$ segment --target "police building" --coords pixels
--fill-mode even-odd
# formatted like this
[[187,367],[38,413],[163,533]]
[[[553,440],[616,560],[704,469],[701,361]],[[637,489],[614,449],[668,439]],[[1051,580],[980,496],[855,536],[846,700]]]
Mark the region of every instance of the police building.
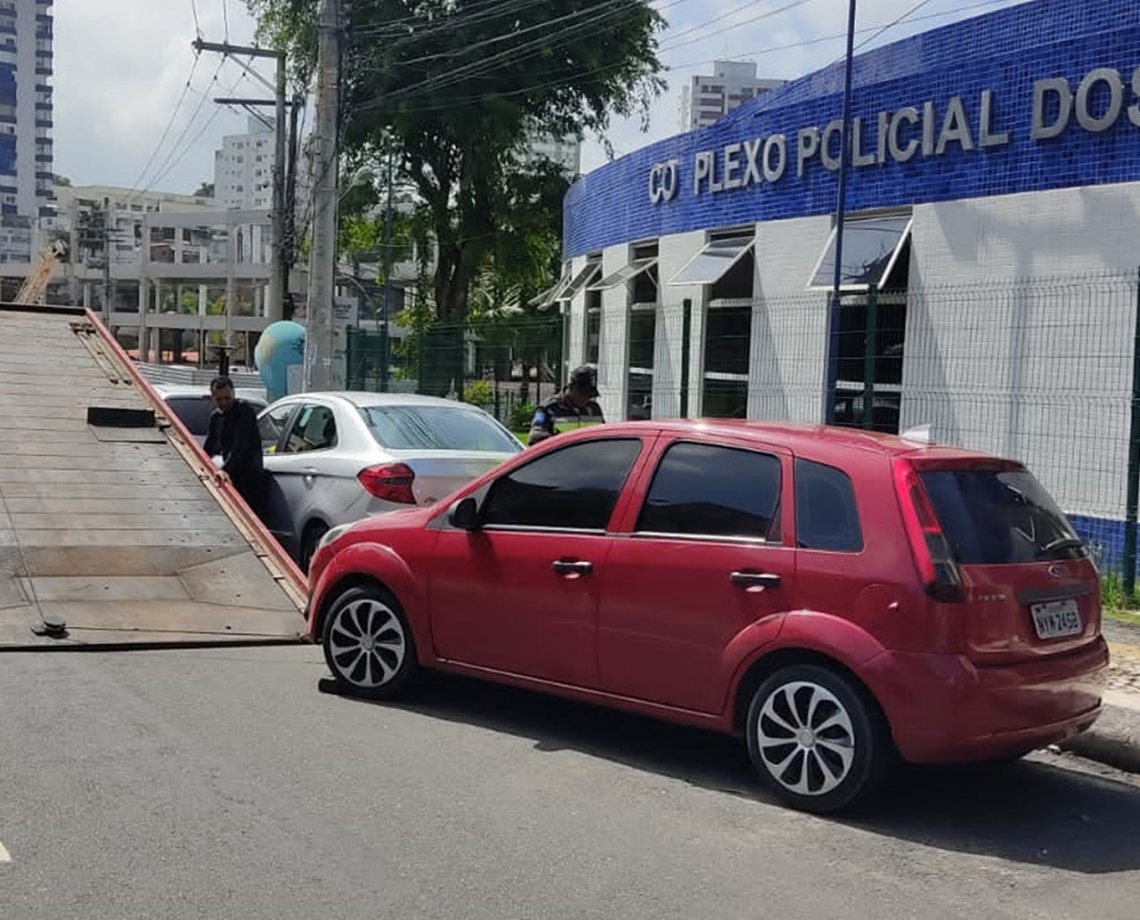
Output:
[[841,259],[841,298],[834,299],[835,226],[844,80],[843,62],[767,93],[711,126],[646,147],[589,174],[573,185],[565,200],[565,270],[549,298],[567,315],[568,362],[595,365],[606,418],[704,416],[836,422],[894,432],[929,423],[934,440],[1025,460],[1086,532],[1102,530],[1111,544],[1124,514],[1140,243],[1140,5],[1110,0],[1036,0],[921,34],[854,59],[852,144]]

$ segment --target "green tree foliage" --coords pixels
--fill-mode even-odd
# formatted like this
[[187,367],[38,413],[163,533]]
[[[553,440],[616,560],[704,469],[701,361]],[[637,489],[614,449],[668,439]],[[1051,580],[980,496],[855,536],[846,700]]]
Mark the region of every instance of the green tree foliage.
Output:
[[[348,0],[343,109],[345,151],[374,158],[391,147],[397,155],[400,175],[414,186],[429,218],[431,235],[438,248],[432,287],[436,319],[455,325],[468,316],[471,292],[489,263],[504,273],[503,286],[516,285],[521,267],[547,263],[546,238],[528,229],[529,216],[517,210],[548,177],[549,165],[528,166],[521,154],[532,136],[603,133],[612,115],[647,114],[650,103],[664,89],[656,39],[665,22],[646,0]],[[317,0],[246,0],[259,21],[262,38],[288,50],[295,78],[307,87],[316,63]],[[521,249],[505,247],[503,237],[524,243]]]

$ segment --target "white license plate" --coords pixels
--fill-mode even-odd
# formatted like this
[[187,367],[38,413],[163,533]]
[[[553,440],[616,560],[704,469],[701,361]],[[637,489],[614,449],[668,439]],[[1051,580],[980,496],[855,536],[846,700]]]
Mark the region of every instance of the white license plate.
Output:
[[1031,606],[1030,611],[1033,618],[1037,636],[1042,639],[1050,639],[1080,634],[1084,630],[1076,600],[1063,600],[1036,604]]

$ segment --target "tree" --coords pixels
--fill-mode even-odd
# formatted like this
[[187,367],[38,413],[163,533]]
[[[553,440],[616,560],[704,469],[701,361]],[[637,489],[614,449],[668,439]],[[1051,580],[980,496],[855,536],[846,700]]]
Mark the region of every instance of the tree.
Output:
[[53,185],[61,187],[71,187],[72,183],[70,179],[61,175],[52,175]]
[[[438,253],[432,285],[437,320],[455,324],[467,318],[471,290],[483,267],[496,257],[497,236],[515,217],[506,209],[518,198],[517,185],[535,177],[522,155],[529,139],[542,134],[560,136],[605,131],[612,114],[647,116],[650,103],[665,87],[657,54],[657,36],[665,22],[646,0],[528,0],[490,4],[483,0],[348,0],[343,105],[345,148],[373,159],[390,147],[398,157],[399,171],[415,188],[428,213]],[[288,50],[296,78],[306,86],[315,66],[317,0],[246,0],[259,22],[262,38]]]
[[215,184],[211,182],[202,182],[192,195],[195,197],[206,197],[213,198],[215,194]]

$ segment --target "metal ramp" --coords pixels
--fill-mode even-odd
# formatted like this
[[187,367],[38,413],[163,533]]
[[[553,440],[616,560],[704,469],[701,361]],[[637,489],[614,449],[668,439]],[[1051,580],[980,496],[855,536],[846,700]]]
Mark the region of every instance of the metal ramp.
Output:
[[[0,426],[5,436],[0,447],[0,650],[301,641],[304,586],[299,571],[233,492],[214,483],[208,460],[178,421],[164,417],[161,404],[95,316],[77,309],[0,305]],[[44,629],[62,621],[66,630]]]

